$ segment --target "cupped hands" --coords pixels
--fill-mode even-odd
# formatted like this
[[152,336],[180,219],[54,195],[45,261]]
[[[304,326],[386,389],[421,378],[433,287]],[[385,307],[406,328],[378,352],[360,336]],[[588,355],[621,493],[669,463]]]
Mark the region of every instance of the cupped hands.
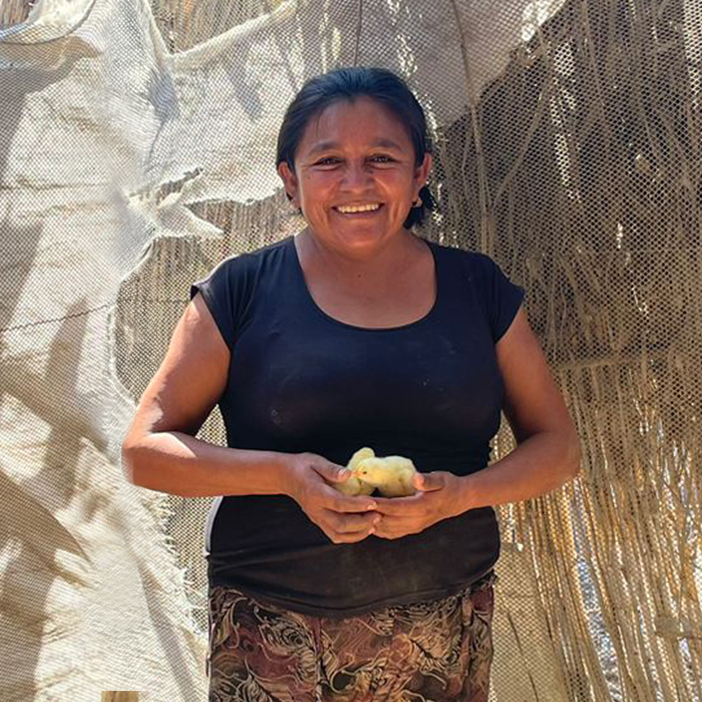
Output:
[[412,480],[417,491],[413,496],[391,498],[373,497],[377,506],[375,512],[381,516],[374,528],[374,535],[380,538],[395,539],[411,534],[416,534],[443,520],[460,514],[465,511],[465,482],[463,478],[447,471],[435,471],[426,473],[417,473]]

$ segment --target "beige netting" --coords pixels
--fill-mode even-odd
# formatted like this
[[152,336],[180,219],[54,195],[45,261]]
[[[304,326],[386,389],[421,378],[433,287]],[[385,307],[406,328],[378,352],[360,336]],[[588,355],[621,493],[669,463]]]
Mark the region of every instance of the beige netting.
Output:
[[[701,152],[702,0],[434,0],[326,0],[277,2],[258,0],[48,0],[35,4],[11,0],[0,6],[0,490],[0,585],[2,614],[0,700],[97,700],[101,690],[141,690],[140,700],[192,702],[206,698],[204,521],[211,501],[159,495],[127,484],[119,468],[119,447],[137,399],[158,366],[192,283],[223,258],[279,239],[302,226],[282,196],[273,165],[273,147],[284,108],[306,78],[341,64],[388,66],[406,77],[427,109],[437,146],[431,187],[441,207],[422,234],[449,244],[488,252],[527,293],[527,307],[583,439],[583,473],[577,481],[541,499],[499,509],[504,549],[498,570],[493,697],[497,702],[614,700],[699,702],[702,698],[702,504],[702,213]],[[223,443],[221,420],[215,413],[200,435]],[[512,448],[506,425],[495,440],[497,458]]]

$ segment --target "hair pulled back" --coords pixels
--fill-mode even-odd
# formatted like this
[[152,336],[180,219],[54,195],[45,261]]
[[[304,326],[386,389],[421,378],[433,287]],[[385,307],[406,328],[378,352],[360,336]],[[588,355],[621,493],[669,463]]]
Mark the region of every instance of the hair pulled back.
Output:
[[[288,107],[278,134],[276,167],[285,161],[293,172],[296,151],[309,122],[331,104],[340,100],[352,101],[359,97],[368,97],[380,103],[392,111],[408,130],[415,151],[415,165],[420,166],[426,153],[432,153],[424,111],[404,80],[391,71],[375,67],[346,67],[337,69],[312,78],[305,83]],[[411,208],[404,225],[407,229],[423,221],[426,211],[434,208],[434,201],[426,184],[419,192],[421,205]]]

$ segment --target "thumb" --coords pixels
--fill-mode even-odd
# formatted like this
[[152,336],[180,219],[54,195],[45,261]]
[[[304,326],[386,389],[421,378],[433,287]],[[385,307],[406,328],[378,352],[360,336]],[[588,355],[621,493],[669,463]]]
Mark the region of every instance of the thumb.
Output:
[[321,461],[314,465],[315,471],[328,481],[333,482],[342,482],[348,479],[351,474],[351,471],[344,467],[328,461]]
[[338,482],[342,482],[348,479],[352,475],[352,471],[342,466],[337,466],[332,469],[334,476],[332,479]]
[[413,477],[413,484],[416,489],[423,491],[428,491],[437,490],[442,487],[440,479],[439,479],[431,473],[425,474],[418,472]]

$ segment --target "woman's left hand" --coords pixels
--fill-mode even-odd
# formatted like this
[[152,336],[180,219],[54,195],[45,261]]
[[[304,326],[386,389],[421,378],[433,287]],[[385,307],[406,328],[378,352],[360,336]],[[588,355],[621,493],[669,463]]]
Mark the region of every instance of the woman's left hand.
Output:
[[417,492],[414,496],[390,498],[373,497],[377,505],[376,511],[381,517],[379,522],[375,525],[373,534],[377,537],[389,539],[401,538],[406,535],[418,533],[430,526],[444,519],[459,515],[467,509],[464,503],[465,491],[465,479],[446,471],[435,471],[427,473],[417,473],[412,480]]

